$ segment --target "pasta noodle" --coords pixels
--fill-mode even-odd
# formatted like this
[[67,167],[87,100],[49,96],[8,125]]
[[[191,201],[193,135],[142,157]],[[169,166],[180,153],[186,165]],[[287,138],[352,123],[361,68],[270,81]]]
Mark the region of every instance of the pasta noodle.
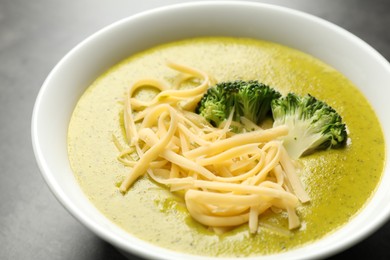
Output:
[[[297,174],[297,170],[278,138],[287,134],[288,130],[285,126],[263,129],[243,117],[242,124],[252,130],[241,133],[233,133],[230,129],[234,123],[231,116],[218,128],[213,127],[202,117],[191,111],[204,93],[213,83],[213,79],[205,73],[196,69],[170,62],[168,66],[180,73],[175,85],[170,87],[165,83],[150,79],[141,80],[132,85],[127,92],[124,104],[124,119],[127,147],[120,144],[119,140],[114,137],[114,142],[119,151],[118,161],[131,168],[129,173],[118,188],[124,194],[140,176],[147,174],[155,181],[168,187],[172,192],[183,191],[185,203],[189,213],[195,220],[220,232],[248,222],[250,232],[256,233],[259,226],[259,216],[270,209],[276,211],[281,210],[287,212],[289,230],[301,226],[296,210],[299,204],[310,200]],[[150,85],[160,91],[149,101],[142,101],[134,97],[135,90]],[[199,79],[199,84],[192,88],[180,88],[181,84],[191,79]]]

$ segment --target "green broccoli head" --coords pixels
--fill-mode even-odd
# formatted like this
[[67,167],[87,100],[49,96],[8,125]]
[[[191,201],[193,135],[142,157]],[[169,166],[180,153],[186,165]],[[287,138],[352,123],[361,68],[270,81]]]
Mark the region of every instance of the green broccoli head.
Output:
[[195,112],[201,115],[214,126],[218,126],[221,123],[228,117],[226,105],[226,95],[223,90],[220,86],[216,86],[208,89],[205,94],[199,102],[195,110]]
[[228,115],[226,113],[226,106],[224,102],[220,100],[212,99],[206,99],[208,100],[204,100],[203,104],[204,106],[200,114],[201,115],[214,126],[217,126],[226,119]]
[[289,94],[282,98],[273,100],[271,104],[271,108],[274,120],[274,126],[285,125],[289,126],[289,133],[284,139],[284,145],[291,157],[296,159],[315,150],[334,148],[342,146],[346,143],[347,137],[346,127],[342,120],[341,116],[331,107],[324,102],[319,100],[312,96],[308,95],[301,97],[289,92]]
[[282,95],[272,88],[262,83],[255,81],[243,82],[237,94],[238,105],[237,108],[239,114],[245,117],[253,122],[257,124],[261,123],[270,111],[271,105],[271,101],[280,97]]
[[272,88],[262,83],[253,80],[249,81],[238,80],[219,83],[209,89],[200,101],[195,111],[197,113],[201,115],[214,125],[217,126],[230,116],[229,115],[233,110],[233,120],[239,122],[241,116],[243,116],[257,124],[259,124],[267,115],[271,109],[271,101],[276,98],[280,98],[281,94]]

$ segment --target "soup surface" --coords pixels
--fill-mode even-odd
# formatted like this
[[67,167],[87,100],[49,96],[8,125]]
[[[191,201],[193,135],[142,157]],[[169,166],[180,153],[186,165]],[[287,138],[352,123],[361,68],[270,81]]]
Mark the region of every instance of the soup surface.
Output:
[[[273,43],[249,39],[211,37],[185,40],[156,47],[128,58],[101,75],[87,90],[78,102],[70,122],[68,136],[68,149],[70,162],[77,179],[88,198],[106,217],[128,232],[144,240],[162,247],[192,254],[212,256],[247,256],[283,252],[322,238],[346,223],[364,207],[378,185],[384,167],[384,140],[382,130],[377,118],[369,103],[350,81],[334,69],[313,57],[296,50]],[[247,80],[256,79],[284,93],[293,92],[303,95],[309,93],[333,107],[342,117],[348,128],[349,138],[346,148],[318,152],[300,159],[304,167],[301,179],[312,201],[297,208],[302,224],[300,228],[292,231],[287,229],[287,215],[270,213],[260,217],[260,233],[250,235],[247,224],[219,236],[190,218],[182,201],[163,187],[156,184],[147,177],[140,178],[125,195],[119,193],[118,185],[130,170],[117,161],[118,151],[113,143],[112,135],[124,138],[122,115],[124,94],[130,85],[140,79],[151,78],[172,82],[178,73],[165,65],[167,60],[194,67],[207,72],[219,82],[240,79]]]

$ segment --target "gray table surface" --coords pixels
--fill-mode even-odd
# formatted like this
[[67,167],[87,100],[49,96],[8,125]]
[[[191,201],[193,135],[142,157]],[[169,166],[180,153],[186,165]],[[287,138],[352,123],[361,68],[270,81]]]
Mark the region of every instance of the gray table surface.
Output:
[[[136,1],[115,0],[111,1],[85,0],[76,1],[24,0],[0,0],[0,200],[0,259],[125,259],[113,246],[99,238],[79,223],[62,207],[49,190],[39,172],[32,150],[30,132],[31,115],[34,102],[43,81],[53,67],[69,50],[86,37],[105,26],[124,17],[155,7],[188,1],[171,0],[167,1],[152,0]],[[340,0],[272,0],[259,2],[272,3],[297,9],[322,17],[352,32],[378,50],[386,59],[390,61],[390,1]],[[331,258],[336,259],[350,257],[384,259],[390,259],[390,221],[361,243]]]

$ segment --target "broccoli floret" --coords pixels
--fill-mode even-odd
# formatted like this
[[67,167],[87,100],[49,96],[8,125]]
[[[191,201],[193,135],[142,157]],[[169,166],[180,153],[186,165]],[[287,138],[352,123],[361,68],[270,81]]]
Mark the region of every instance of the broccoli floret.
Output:
[[219,126],[224,120],[228,118],[232,110],[234,109],[233,120],[239,122],[242,115],[258,125],[269,113],[271,109],[270,105],[272,100],[281,96],[279,92],[264,84],[254,80],[249,81],[237,80],[235,81],[225,82],[219,83],[214,86],[210,87],[198,104],[195,112],[201,115],[215,126]]
[[291,157],[296,159],[302,156],[317,150],[340,147],[346,143],[347,137],[346,127],[341,117],[332,107],[310,95],[302,97],[290,93],[282,98],[273,100],[271,104],[271,108],[274,120],[273,126],[286,125],[289,127],[289,133],[283,140],[285,147]]

